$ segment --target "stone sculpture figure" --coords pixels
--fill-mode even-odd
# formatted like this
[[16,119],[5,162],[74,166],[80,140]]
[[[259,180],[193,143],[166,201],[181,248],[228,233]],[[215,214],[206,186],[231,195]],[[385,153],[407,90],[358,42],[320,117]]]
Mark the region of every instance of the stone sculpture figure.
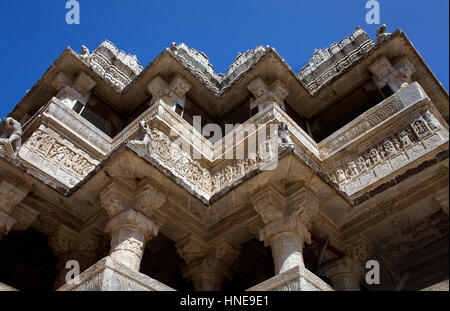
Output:
[[382,42],[389,38],[390,37],[390,33],[387,33],[387,26],[388,25],[384,24],[377,29],[376,36],[376,42],[377,44]]
[[347,179],[343,170],[342,169],[338,169],[336,173],[337,177],[337,181],[339,184],[344,182],[348,180]]
[[366,161],[364,157],[362,156],[360,156],[357,160],[357,162],[359,166],[361,171],[363,172],[367,170]]
[[423,136],[424,135],[429,131],[425,124],[422,120],[416,120],[414,123],[414,128],[419,136]]
[[84,61],[89,61],[90,59],[90,52],[88,48],[86,46],[82,45],[81,49],[81,53],[80,55],[81,59],[86,60]]
[[394,145],[391,140],[386,140],[383,142],[383,146],[387,156],[389,156],[397,153],[397,152]]
[[381,160],[380,156],[375,148],[374,148],[369,151],[371,162],[372,160],[373,165],[374,165],[381,161]]
[[440,124],[438,120],[436,118],[431,111],[427,111],[424,116],[425,121],[428,123],[429,127],[433,130],[440,128]]
[[404,148],[405,147],[411,145],[411,143],[412,143],[410,138],[407,132],[405,131],[401,131],[400,135],[399,136],[401,142]]
[[3,148],[7,155],[11,157],[16,158],[20,149],[22,145],[21,141],[22,133],[22,127],[19,122],[12,118],[9,117],[4,119],[0,126],[0,145],[3,145]]
[[356,165],[354,161],[351,161],[348,166],[347,173],[347,177],[348,175],[351,179],[352,178],[358,175],[359,173]]
[[141,145],[143,145],[145,150],[148,154],[150,154],[152,149],[152,142],[151,131],[145,121],[141,121],[139,124],[139,128],[138,133],[135,140],[130,143]]
[[294,145],[290,137],[290,134],[288,129],[288,125],[285,123],[281,122],[279,125],[278,132],[278,142],[281,147],[287,147],[292,146]]

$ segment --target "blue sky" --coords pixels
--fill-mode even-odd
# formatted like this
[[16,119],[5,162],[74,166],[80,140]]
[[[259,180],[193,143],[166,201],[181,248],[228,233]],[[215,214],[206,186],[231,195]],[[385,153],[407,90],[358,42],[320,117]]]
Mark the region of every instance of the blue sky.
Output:
[[[3,54],[0,59],[1,85],[0,117],[5,117],[46,71],[68,45],[78,52],[83,43],[92,51],[105,39],[109,39],[121,49],[137,56],[144,67],[173,42],[184,42],[189,46],[206,53],[217,72],[225,72],[239,52],[244,52],[260,44],[274,46],[296,72],[308,61],[315,49],[324,48],[350,34],[359,24],[373,39],[378,26],[365,24],[366,7],[366,0],[316,1],[307,0],[287,1],[278,0],[240,1],[233,0],[219,1],[205,1],[93,0],[79,0],[81,11],[81,25],[68,25],[65,21],[67,0],[0,0],[0,16],[1,50]],[[379,0],[381,8],[381,23],[387,23],[389,33],[399,28],[405,32],[447,90],[449,79],[449,0],[444,0]]]

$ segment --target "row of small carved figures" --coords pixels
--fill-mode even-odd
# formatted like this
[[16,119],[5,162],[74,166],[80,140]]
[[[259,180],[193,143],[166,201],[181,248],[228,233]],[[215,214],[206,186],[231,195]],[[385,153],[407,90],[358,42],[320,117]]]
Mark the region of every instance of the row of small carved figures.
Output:
[[72,169],[76,173],[82,176],[87,175],[95,166],[85,158],[66,147],[56,142],[56,140],[50,136],[45,134],[40,131],[36,131],[30,138],[27,142],[28,146],[41,152],[47,153],[48,157],[53,160],[57,162],[62,164],[65,168]]
[[338,184],[345,183],[352,180],[357,177],[362,173],[373,168],[385,160],[398,154],[403,149],[418,141],[440,128],[440,124],[431,112],[427,111],[422,118],[416,119],[408,128],[401,130],[398,134],[384,140],[384,142],[371,148],[366,152],[361,155],[354,161],[349,162],[349,164],[343,167],[337,169],[335,175],[331,176],[332,181]]

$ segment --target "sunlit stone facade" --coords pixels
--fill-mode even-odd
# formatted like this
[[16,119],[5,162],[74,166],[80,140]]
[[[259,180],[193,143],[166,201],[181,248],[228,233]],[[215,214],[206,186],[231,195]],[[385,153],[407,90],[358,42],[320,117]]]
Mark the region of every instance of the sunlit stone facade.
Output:
[[[386,33],[382,26],[374,41],[359,27],[347,37],[325,49],[315,51],[309,63],[296,73],[273,48],[260,46],[239,55],[225,74],[217,74],[206,55],[179,43],[163,51],[146,69],[136,59],[105,40],[93,53],[83,46],[80,55],[68,47],[2,123],[0,146],[0,281],[3,290],[134,290],[155,291],[178,290],[322,291],[395,290],[448,289],[449,201],[448,197],[449,103],[448,94],[403,32]],[[372,259],[380,263],[380,284],[366,283],[366,263]],[[66,283],[72,268],[65,263],[77,261],[81,269],[79,279]]]

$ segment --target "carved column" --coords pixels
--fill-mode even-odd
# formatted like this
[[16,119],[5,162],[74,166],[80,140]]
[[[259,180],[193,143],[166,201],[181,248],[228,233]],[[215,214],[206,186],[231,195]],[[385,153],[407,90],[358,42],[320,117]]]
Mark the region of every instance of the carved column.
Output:
[[183,277],[187,278],[193,282],[195,291],[220,291],[223,283],[227,279],[231,278],[231,268],[233,261],[239,256],[239,246],[225,239],[222,239],[208,243],[190,235],[177,243],[176,246],[178,254],[184,259],[186,264],[183,270]]
[[157,104],[164,103],[175,111],[177,104],[184,109],[185,105],[185,94],[190,90],[191,86],[186,80],[179,75],[176,75],[169,83],[164,79],[160,76],[156,76],[148,85],[148,89],[152,96],[152,102]]
[[325,266],[324,269],[332,282],[336,291],[361,291],[360,284],[364,279],[366,270],[365,269],[365,265],[371,258],[373,253],[373,249],[369,242],[362,237],[358,236],[352,240],[347,242],[346,252],[348,255],[330,263]]
[[17,219],[11,215],[16,206],[25,198],[29,191],[20,187],[6,180],[2,180],[0,183],[0,240],[4,235],[8,234],[12,227],[17,221]]
[[139,271],[142,258],[147,241],[158,234],[159,227],[149,219],[141,214],[133,210],[127,210],[114,217],[108,224],[105,231],[112,234],[111,244],[110,257],[116,261],[121,263],[133,270]]
[[269,87],[262,79],[258,77],[248,84],[247,89],[254,95],[255,99],[250,105],[250,109],[252,110],[256,107],[258,107],[258,112],[264,109],[270,104],[274,103],[278,105],[284,109],[284,99],[289,95],[289,91],[286,85],[279,80],[275,82]]
[[374,64],[368,69],[374,76],[374,81],[380,89],[387,85],[388,85],[394,93],[412,83],[411,77],[415,70],[414,65],[410,62],[408,58],[404,57],[398,60],[393,64],[385,57],[383,57]]
[[81,235],[77,235],[66,228],[58,231],[54,236],[49,239],[49,244],[57,257],[58,257],[57,268],[57,275],[53,288],[58,289],[66,283],[66,275],[68,271],[66,267],[67,262],[73,260],[78,261],[80,268],[80,273],[92,266],[98,259],[104,256],[103,251],[106,247],[104,238],[100,232],[98,232],[94,229],[86,229]]
[[339,259],[328,264],[324,267],[332,283],[335,290],[338,291],[361,291],[360,283],[364,275],[364,269],[360,262],[350,257],[346,256]]
[[260,190],[252,199],[254,208],[261,216],[265,225],[259,232],[260,240],[264,241],[266,246],[271,246],[275,267],[275,273],[279,274],[291,269],[296,266],[304,267],[302,251],[305,243],[311,243],[311,237],[308,230],[308,226],[312,217],[318,210],[318,202],[306,188],[294,186],[292,193],[286,198],[273,186],[270,185]]
[[164,223],[165,219],[160,216],[153,215],[155,210],[161,207],[167,197],[163,192],[148,184],[140,187],[134,192],[127,191],[125,187],[115,184],[110,184],[101,194],[101,203],[110,216],[110,220],[104,231],[111,234],[110,253],[110,257],[119,262],[136,271],[139,271],[142,258],[147,241],[157,235],[160,226]]

